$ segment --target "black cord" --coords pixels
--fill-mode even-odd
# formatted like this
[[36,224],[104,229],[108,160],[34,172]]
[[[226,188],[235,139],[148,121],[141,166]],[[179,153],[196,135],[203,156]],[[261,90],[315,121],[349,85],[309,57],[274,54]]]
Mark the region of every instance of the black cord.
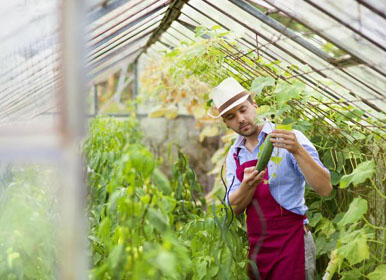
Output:
[[[223,201],[228,202],[229,202],[229,193],[233,185],[235,180],[235,176],[233,176],[231,184],[229,188],[227,188],[227,186],[223,177],[223,173],[224,165],[222,165],[220,175],[221,175],[221,179],[225,189],[225,194],[223,200]],[[234,218],[234,213],[233,209],[229,204],[229,207],[231,211],[231,218],[229,224],[227,225],[229,228],[232,223]],[[225,205],[227,205],[226,202]]]
[[[262,230],[261,235],[257,244],[253,250],[251,257],[252,264],[251,265],[252,269],[252,273],[253,273],[256,279],[261,279],[260,274],[258,268],[256,264],[257,258],[258,253],[264,240],[266,233],[266,224],[265,220],[264,215],[256,199],[253,199],[251,203],[258,214],[261,225]],[[220,175],[221,175],[221,179],[225,189],[224,202],[226,198],[229,203],[229,193],[233,185],[235,180],[235,176],[233,176],[232,182],[230,187],[228,189],[223,177],[223,173],[224,165],[222,165]],[[234,213],[232,208],[230,205],[231,213],[232,213],[231,220],[228,226],[229,227],[233,221],[234,215]]]

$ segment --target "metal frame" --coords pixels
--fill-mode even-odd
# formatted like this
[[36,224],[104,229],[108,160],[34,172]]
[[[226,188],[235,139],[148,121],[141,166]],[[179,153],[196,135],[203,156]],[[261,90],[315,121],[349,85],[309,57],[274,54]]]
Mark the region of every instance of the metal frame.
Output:
[[60,260],[59,279],[86,279],[88,263],[86,249],[87,251],[86,241],[85,237],[87,232],[85,212],[85,207],[86,191],[84,183],[83,164],[81,155],[77,151],[76,147],[85,135],[85,118],[84,114],[85,108],[85,71],[82,69],[85,64],[85,51],[83,48],[84,31],[82,28],[84,24],[83,20],[85,16],[85,1],[75,0],[66,0],[64,5],[62,22],[63,30],[62,36],[63,40],[62,49],[63,56],[61,62],[63,72],[60,83],[60,96],[63,110],[60,115],[61,132],[63,155],[63,172],[61,193],[60,200],[61,218],[60,239]]

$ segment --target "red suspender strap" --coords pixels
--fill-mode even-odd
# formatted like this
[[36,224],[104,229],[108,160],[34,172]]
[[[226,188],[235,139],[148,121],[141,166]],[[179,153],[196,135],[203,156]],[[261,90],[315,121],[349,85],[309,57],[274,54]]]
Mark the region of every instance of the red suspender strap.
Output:
[[239,158],[238,159],[239,153],[241,149],[240,147],[237,147],[236,153],[233,154],[234,159],[236,163],[237,169],[240,165]]

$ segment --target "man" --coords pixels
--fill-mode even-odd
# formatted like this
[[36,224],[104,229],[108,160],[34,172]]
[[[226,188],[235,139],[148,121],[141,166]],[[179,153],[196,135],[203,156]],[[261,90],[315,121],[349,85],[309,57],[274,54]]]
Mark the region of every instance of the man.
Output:
[[[251,262],[248,271],[251,279],[312,279],[315,267],[315,249],[311,234],[305,227],[307,209],[304,198],[305,181],[315,191],[323,196],[328,196],[332,189],[329,172],[320,161],[316,150],[310,141],[299,131],[291,131],[276,129],[274,124],[267,122],[262,125],[255,124],[257,104],[253,101],[248,92],[233,78],[227,78],[211,91],[211,96],[216,107],[225,124],[239,135],[229,152],[226,160],[227,168],[227,180],[229,188],[227,199],[236,214],[242,213],[246,209],[247,219],[247,232],[250,245],[249,258]],[[260,147],[269,133],[274,147],[273,155],[281,157],[281,161],[278,165],[270,161],[266,169],[259,173],[255,168]]]

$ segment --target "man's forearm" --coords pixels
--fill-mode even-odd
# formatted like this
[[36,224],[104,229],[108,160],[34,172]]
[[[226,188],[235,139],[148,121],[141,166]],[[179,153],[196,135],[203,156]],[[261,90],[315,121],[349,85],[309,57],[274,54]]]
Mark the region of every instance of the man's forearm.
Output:
[[309,154],[302,145],[297,152],[293,154],[304,176],[307,183],[319,194],[323,196],[327,196],[331,193],[332,188],[329,175],[327,171],[320,166]]
[[247,208],[251,201],[253,197],[255,190],[256,187],[249,187],[243,182],[237,190],[230,195],[229,200],[231,206],[232,206],[233,210],[236,214],[237,215],[244,211],[245,208]]

